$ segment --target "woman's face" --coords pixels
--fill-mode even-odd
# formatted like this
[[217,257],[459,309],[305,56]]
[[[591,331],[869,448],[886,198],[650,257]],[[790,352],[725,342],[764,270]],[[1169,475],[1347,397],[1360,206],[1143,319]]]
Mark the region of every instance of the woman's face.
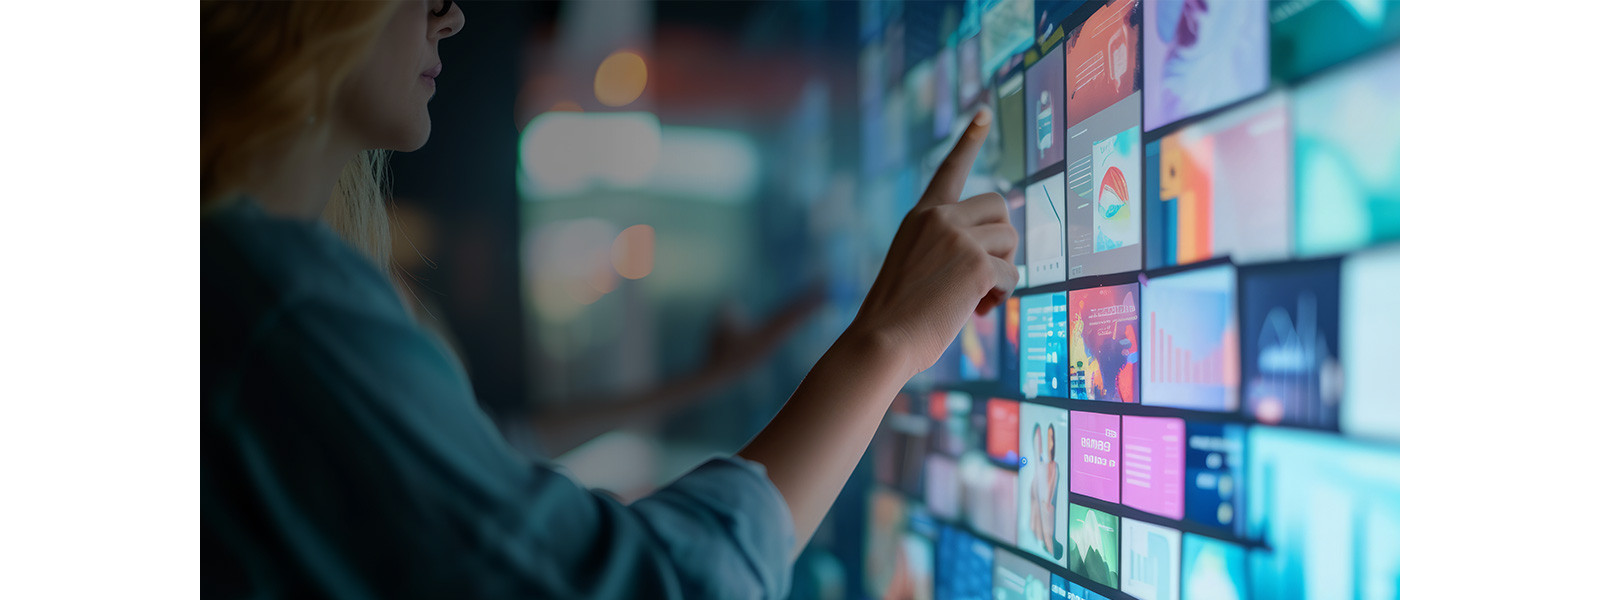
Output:
[[369,57],[356,68],[338,95],[335,119],[341,133],[355,140],[362,149],[416,150],[426,142],[431,132],[431,122],[427,105],[435,90],[434,79],[442,66],[438,54],[438,42],[460,31],[464,25],[464,16],[460,4],[452,4],[441,17],[434,14],[444,8],[444,0],[403,0],[376,41]]

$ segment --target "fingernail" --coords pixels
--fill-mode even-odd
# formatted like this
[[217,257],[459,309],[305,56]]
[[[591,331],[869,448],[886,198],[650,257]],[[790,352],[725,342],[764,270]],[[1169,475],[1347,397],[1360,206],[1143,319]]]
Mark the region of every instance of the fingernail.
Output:
[[979,126],[985,126],[989,124],[992,117],[989,107],[984,107],[979,109],[977,114],[972,121],[973,124]]

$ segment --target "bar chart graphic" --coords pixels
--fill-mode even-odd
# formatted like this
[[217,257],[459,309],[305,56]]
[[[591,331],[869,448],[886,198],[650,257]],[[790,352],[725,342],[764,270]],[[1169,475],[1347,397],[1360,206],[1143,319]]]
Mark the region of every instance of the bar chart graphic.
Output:
[[1233,267],[1224,265],[1150,280],[1143,299],[1142,335],[1147,349],[1142,374],[1143,404],[1213,411],[1232,411],[1238,407],[1239,369],[1239,340],[1235,308]]

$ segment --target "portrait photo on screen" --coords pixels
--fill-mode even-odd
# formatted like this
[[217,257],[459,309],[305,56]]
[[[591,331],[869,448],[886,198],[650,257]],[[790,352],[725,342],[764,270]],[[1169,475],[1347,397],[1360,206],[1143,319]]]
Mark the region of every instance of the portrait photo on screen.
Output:
[[1239,347],[1236,309],[1235,268],[1230,265],[1219,265],[1151,279],[1143,290],[1142,339],[1147,350],[1142,356],[1141,375],[1142,382],[1141,397],[1144,405],[1224,412],[1238,410],[1239,382]]
[[963,381],[991,381],[997,379],[999,372],[998,356],[999,348],[999,325],[1000,315],[998,311],[992,311],[984,315],[973,314],[963,328],[957,339],[960,349],[960,376]]
[[1121,521],[1122,534],[1121,549],[1121,591],[1141,600],[1177,600],[1179,596],[1179,581],[1181,537],[1177,530],[1126,518]]
[[1027,259],[1029,285],[1038,286],[1065,281],[1067,268],[1063,234],[1065,210],[1064,174],[1059,173],[1026,187],[1026,232],[1024,236]]
[[1243,495],[1245,463],[1245,426],[1233,424],[1190,422],[1186,424],[1185,489],[1185,520],[1232,535],[1244,535]]
[[1027,172],[1029,176],[1062,160],[1065,153],[1064,139],[1066,102],[1063,93],[1064,69],[1063,60],[1064,46],[1058,45],[1046,53],[1025,72],[1025,97],[1028,103],[1027,113],[1033,134],[1029,141],[1027,155]]
[[1263,541],[1265,547],[1251,551],[1249,567],[1253,598],[1369,597],[1398,598],[1400,577],[1400,491],[1398,447],[1356,442],[1328,432],[1256,426],[1248,432],[1249,487],[1247,493],[1249,536]]
[[1050,575],[1045,569],[1022,557],[1002,549],[996,549],[994,559],[993,600],[1042,600],[1048,598]]
[[1069,482],[1072,493],[1085,495],[1115,503],[1120,502],[1121,460],[1120,417],[1116,415],[1077,411],[1072,411],[1070,415],[1071,445]]
[[1340,293],[1341,320],[1340,342],[1345,370],[1345,393],[1340,412],[1340,428],[1347,435],[1365,438],[1398,440],[1400,433],[1400,251],[1396,246],[1346,255],[1342,263]]
[[1070,291],[1068,319],[1069,369],[1068,399],[1137,403],[1139,398],[1139,285],[1135,283]]
[[1096,583],[1115,589],[1120,583],[1119,517],[1075,504],[1069,504],[1070,510],[1069,534],[1070,538],[1070,571]]
[[1178,120],[1199,114],[1251,96],[1266,89],[1269,81],[1267,55],[1267,0],[1227,0],[1219,2],[1197,2],[1181,0],[1145,0],[1143,10],[1145,131],[1154,130]]
[[957,527],[943,526],[940,530],[936,551],[935,588],[935,598],[985,598],[992,592],[993,547],[965,530]]
[[1068,279],[1140,270],[1143,257],[1140,245],[1142,234],[1142,160],[1144,156],[1139,116],[1140,94],[1136,93],[1072,127],[1068,131],[1066,174],[1066,250],[1068,258]]
[[1244,549],[1239,546],[1192,533],[1186,533],[1183,538],[1182,583],[1181,598],[1202,598],[1210,600],[1245,600],[1247,588],[1245,573],[1246,555]]
[[1019,470],[1018,547],[1064,567],[1068,566],[1067,551],[1068,527],[1067,501],[1068,493],[1067,449],[1066,444],[1070,437],[1069,416],[1067,410],[1025,402],[1022,404],[1021,439],[1023,457]]
[[1146,417],[1129,415],[1122,418],[1122,503],[1129,507],[1176,520],[1183,519],[1185,478],[1184,462],[1186,455],[1185,422],[1179,417]]
[[[1068,127],[1073,126],[1130,97],[1140,89],[1142,77],[1140,56],[1141,14],[1139,0],[1115,0],[1095,11],[1084,23],[1068,33],[1065,43],[1068,92]],[[1138,109],[1136,105],[1132,126],[1139,127]]]
[[987,448],[989,456],[999,463],[1014,467],[1019,463],[1019,442],[1018,432],[1020,417],[1019,403],[1014,400],[991,398],[986,402],[987,426]]
[[1242,329],[1242,358],[1245,413],[1260,422],[1271,425],[1283,424],[1328,429],[1337,427],[1344,379],[1341,363],[1339,286],[1340,266],[1337,259],[1283,263],[1239,270]]
[[1218,257],[1230,256],[1235,264],[1287,259],[1291,252],[1289,126],[1287,95],[1277,92],[1169,134],[1146,145],[1146,231],[1143,241],[1146,252],[1145,268],[1151,269],[1192,263]]
[[962,501],[966,514],[967,522],[974,530],[1014,546],[1016,542],[1016,498],[1017,472],[993,465],[977,454],[970,454],[961,458],[960,465],[963,487]]
[[1294,176],[1297,251],[1302,256],[1319,256],[1340,253],[1400,239],[1400,158],[1399,51],[1387,51],[1329,71],[1301,85],[1292,94]]
[[1066,361],[1067,295],[1064,291],[1021,297],[1021,386],[1024,397],[1033,398],[1040,396],[1065,397],[1068,374]]
[[1275,2],[1270,14],[1271,57],[1273,77],[1291,81],[1355,57],[1372,49],[1398,41],[1400,34],[1400,3],[1395,1],[1324,0],[1312,2]]

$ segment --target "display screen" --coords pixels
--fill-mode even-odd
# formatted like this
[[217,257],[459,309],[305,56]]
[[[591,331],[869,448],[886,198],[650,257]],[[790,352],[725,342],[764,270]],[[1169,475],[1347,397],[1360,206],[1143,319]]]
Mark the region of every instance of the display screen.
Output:
[[1147,270],[1227,256],[1240,263],[1287,259],[1291,249],[1288,104],[1285,95],[1277,93],[1170,134],[1146,145],[1146,233],[1144,238]]
[[996,108],[999,130],[991,132],[990,137],[997,137],[1001,143],[999,163],[995,174],[1011,183],[1021,182],[1025,175],[1027,139],[1032,128],[1028,123],[1026,117],[1026,104],[1022,73],[1004,79],[997,89],[998,104]]
[[1400,253],[1397,247],[1348,255],[1342,264],[1340,292],[1340,347],[1344,349],[1345,391],[1340,410],[1341,430],[1349,435],[1397,441],[1400,434]]
[[[1141,87],[1141,65],[1139,60],[1141,25],[1140,0],[1115,0],[1095,11],[1083,24],[1069,32],[1065,43],[1068,89],[1068,126],[1074,126],[1134,95]],[[1136,101],[1131,122],[1137,128],[1140,120]]]
[[1122,418],[1122,503],[1129,507],[1176,520],[1183,519],[1185,479],[1185,422],[1180,418],[1130,416]]
[[974,160],[960,197],[998,192],[1018,233],[1016,290],[993,314],[969,319],[933,366],[906,385],[912,402],[896,401],[871,449],[872,484],[847,487],[839,505],[866,512],[860,540],[843,534],[846,575],[842,597],[1146,600],[1395,597],[1398,589],[1399,313],[1398,8],[1394,2],[1131,0],[968,0],[930,5],[893,2],[863,11],[860,67],[861,175],[851,226],[818,244],[852,240],[826,263],[859,275],[858,292],[872,284],[869,266],[886,252],[898,227],[981,105],[993,106],[996,122]]
[[1139,93],[1133,95],[1071,127],[1068,134],[1066,176],[1068,278],[1133,271],[1141,267],[1141,197],[1143,152],[1139,122]]
[[1065,292],[1021,297],[1020,309],[1022,314],[1021,343],[1021,386],[1023,395],[1028,399],[1040,396],[1064,397],[1068,378],[1066,361],[1068,357],[1065,349],[1067,296]]
[[1248,527],[1251,538],[1263,541],[1265,548],[1253,551],[1248,563],[1253,598],[1369,597],[1374,598],[1398,598],[1400,574],[1399,540],[1400,528],[1399,448],[1355,443],[1330,433],[1269,427],[1253,427],[1249,433]]
[[999,329],[1000,313],[995,310],[983,315],[975,315],[971,316],[959,335],[960,355],[960,375],[962,380],[996,380],[999,373],[998,355],[999,349]]
[[1287,80],[1293,80],[1352,58],[1368,50],[1395,42],[1400,36],[1400,2],[1394,1],[1345,0],[1321,0],[1309,2],[1275,2],[1270,13],[1270,30],[1272,49],[1272,71],[1275,77]]
[[1069,353],[1068,397],[1072,399],[1137,403],[1139,398],[1139,287],[1137,283],[1069,291]]
[[1369,245],[1398,240],[1400,228],[1399,52],[1392,51],[1328,72],[1293,92],[1294,146],[1297,250],[1303,256],[1320,256],[1359,249]]
[[1018,401],[993,398],[986,403],[987,425],[987,448],[989,456],[995,461],[1015,467],[1019,460],[1019,442],[1018,431],[1020,415]]
[[1203,598],[1213,600],[1244,600],[1248,598],[1245,573],[1246,555],[1244,549],[1239,546],[1196,534],[1190,533],[1183,536],[1182,583],[1182,598]]
[[947,526],[941,527],[937,545],[935,578],[936,598],[988,598],[992,590],[994,551],[992,546],[960,528]]
[[1029,130],[1033,132],[1027,152],[1027,172],[1030,176],[1044,168],[1060,162],[1065,154],[1064,140],[1066,103],[1063,95],[1065,70],[1063,62],[1064,46],[1059,45],[1046,53],[1031,67],[1027,69],[1025,77],[1025,91],[1028,109]]
[[1067,566],[1068,515],[1066,510],[1068,490],[1068,472],[1066,465],[1069,455],[1066,445],[1071,436],[1068,411],[1026,402],[1022,408],[1022,436],[1023,457],[1019,471],[1018,545],[1022,549],[1063,566]]
[[1340,323],[1339,266],[1337,259],[1268,266],[1240,271],[1239,285],[1242,320],[1242,358],[1245,412],[1264,424],[1287,424],[1317,428],[1333,428],[1337,426],[1343,383],[1343,370],[1340,363],[1339,340]]
[[1242,535],[1244,531],[1243,511],[1245,456],[1245,427],[1241,425],[1213,423],[1187,423],[1185,432],[1187,440],[1185,467],[1185,518],[1194,523],[1234,535]]
[[1029,285],[1038,286],[1065,281],[1067,267],[1063,234],[1065,206],[1064,174],[1059,173],[1044,180],[1028,186],[1026,190],[1026,218],[1027,227],[1025,235]]
[[[1029,286],[1028,277],[1027,249],[1028,239],[1027,221],[1028,204],[1024,190],[1020,188],[1011,188],[1004,195],[1007,204],[1010,223],[1019,236],[1013,259],[1019,277],[1016,288],[1020,290]],[[1057,219],[1056,236],[1060,235],[1061,220]]]
[[941,453],[932,453],[927,456],[924,475],[925,489],[924,496],[928,511],[939,518],[954,521],[961,517],[961,493],[958,464],[954,458]]
[[1181,544],[1180,533],[1176,530],[1146,523],[1132,519],[1122,519],[1121,564],[1121,591],[1142,600],[1177,600],[1179,593],[1180,550]]
[[1263,91],[1268,86],[1267,31],[1267,0],[1232,0],[1205,2],[1178,0],[1144,0],[1144,89],[1146,96],[1144,127],[1148,131],[1220,107]]
[[1143,292],[1142,338],[1148,351],[1143,354],[1142,377],[1142,404],[1212,411],[1232,411],[1238,408],[1238,372],[1239,350],[1235,300],[1235,272],[1233,267],[1222,265],[1151,279]]
[[1001,382],[1004,392],[1015,395],[1020,395],[1021,375],[1021,335],[1022,321],[1021,298],[1016,296],[1009,296],[1004,306],[1004,334],[1001,341],[1002,345]]
[[1070,416],[1071,432],[1071,463],[1069,479],[1071,493],[1089,496],[1114,503],[1120,501],[1121,463],[1120,416],[1078,411],[1073,411]]
[[982,17],[982,28],[980,33],[982,63],[985,78],[991,77],[1010,56],[1021,52],[1033,43],[1033,23],[1034,11],[1033,0],[987,0],[981,3],[987,8]]
[[1004,550],[996,550],[994,559],[993,596],[994,600],[1038,600],[1047,598],[1050,575],[1045,569],[1020,556]]
[[1107,513],[1075,504],[1070,504],[1070,562],[1069,569],[1074,573],[1096,583],[1115,589],[1120,583],[1119,517]]
[[963,505],[966,510],[967,522],[973,529],[993,538],[1014,546],[1016,542],[1016,498],[1017,472],[981,461],[963,458],[960,465],[963,481]]

